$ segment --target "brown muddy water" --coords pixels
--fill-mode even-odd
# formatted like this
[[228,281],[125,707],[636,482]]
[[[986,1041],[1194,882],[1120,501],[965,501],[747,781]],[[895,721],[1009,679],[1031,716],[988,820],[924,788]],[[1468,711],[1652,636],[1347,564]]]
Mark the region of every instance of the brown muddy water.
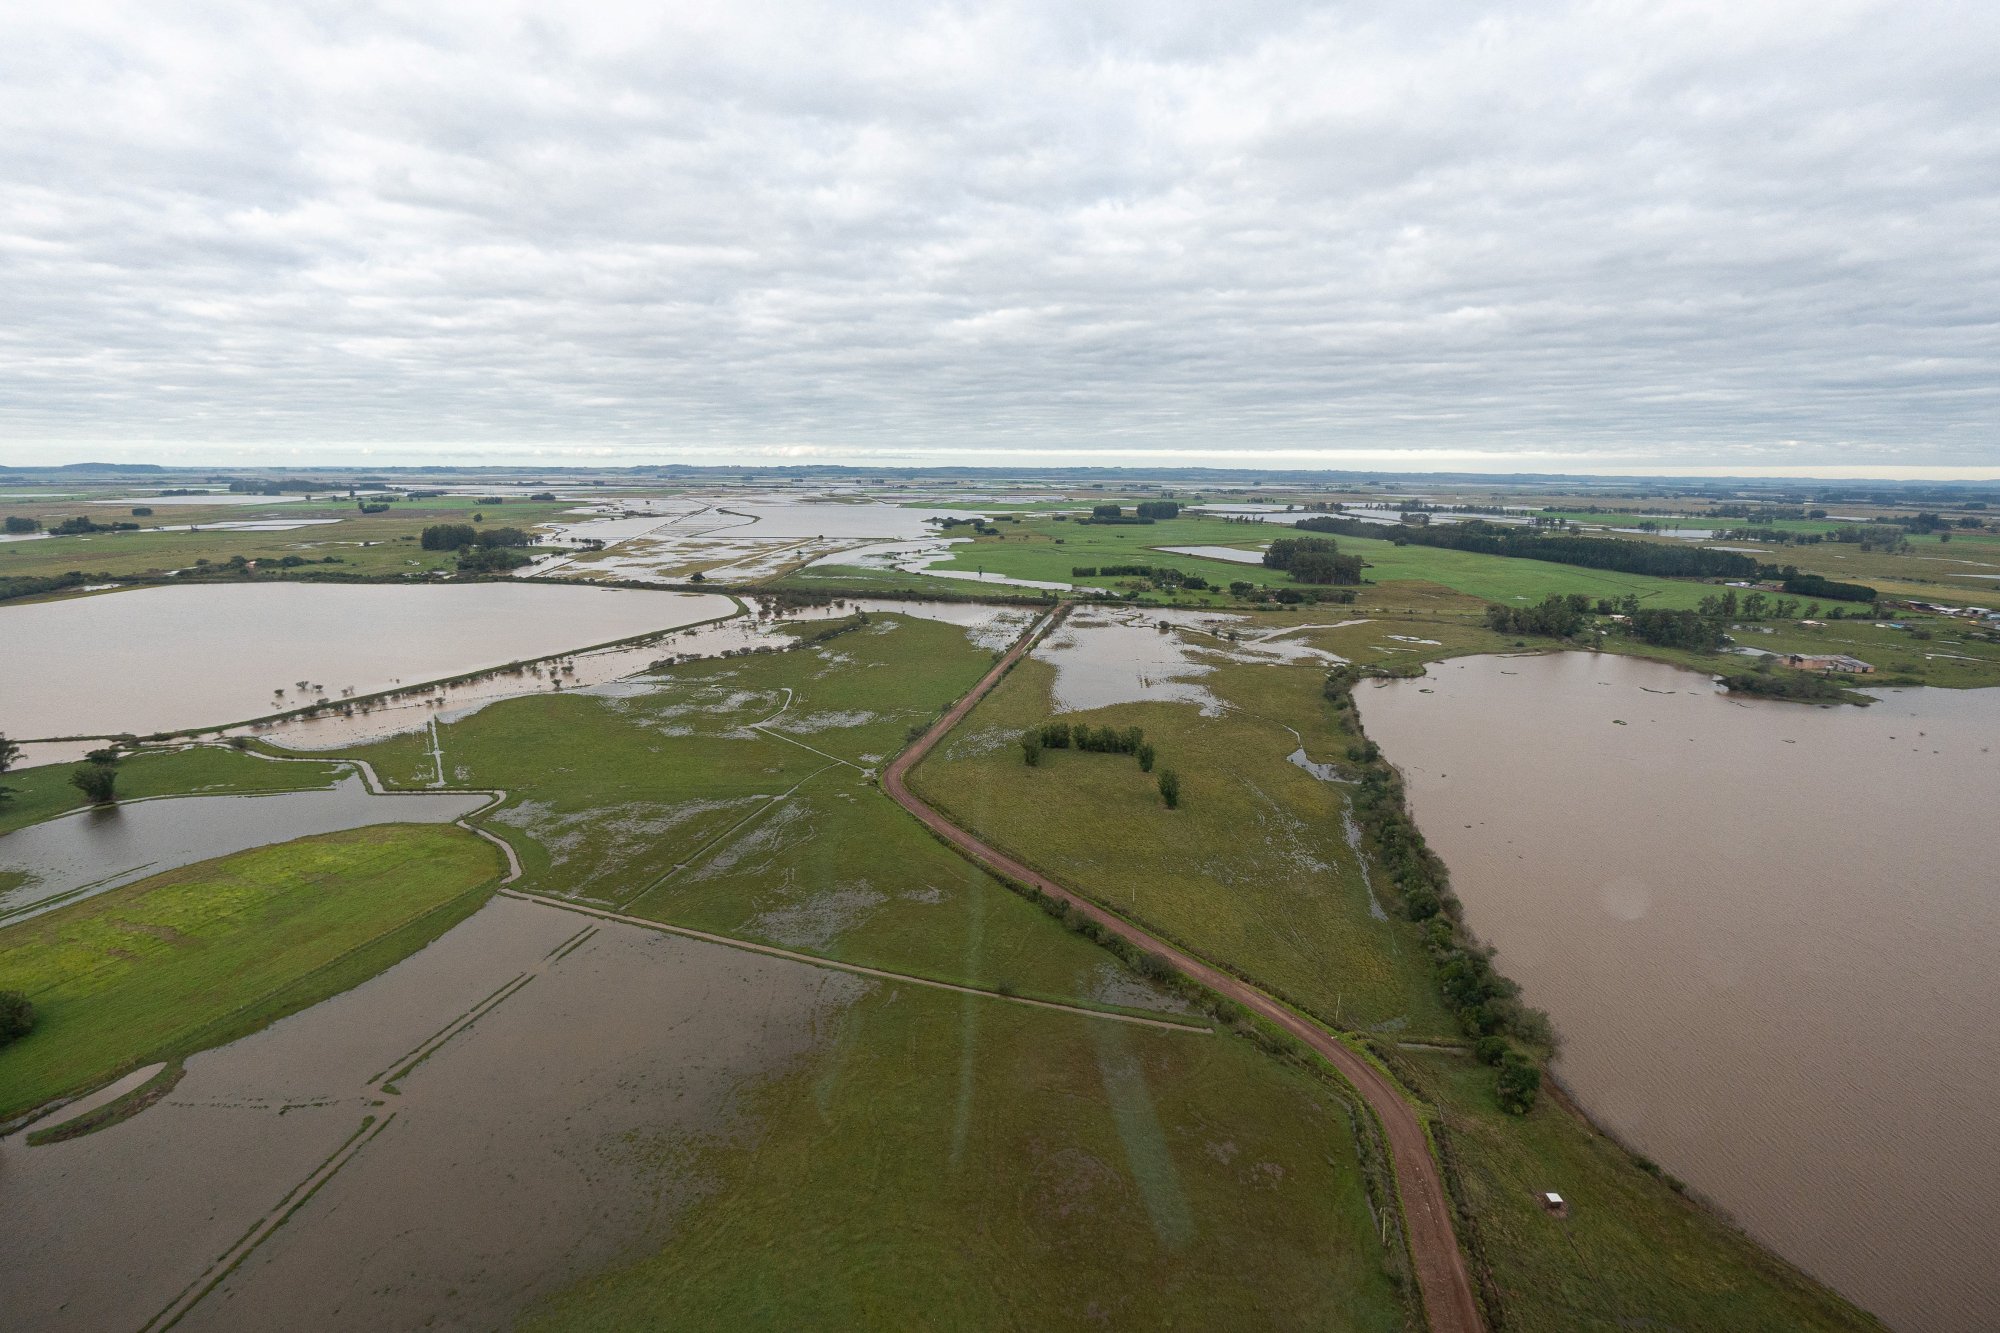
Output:
[[[664,1239],[682,1209],[716,1186],[703,1155],[754,1133],[740,1100],[756,1083],[790,1069],[873,982],[501,897],[426,949],[370,982],[241,1041],[190,1059],[185,1078],[164,1100],[128,1121],[69,1142],[27,1147],[21,1134],[0,1141],[0,1313],[13,1332],[148,1328],[180,1313],[179,1329],[507,1327],[527,1304]],[[298,1201],[293,1192],[331,1162],[338,1166],[286,1221],[245,1253],[244,1237]]]
[[19,739],[164,731],[224,724],[329,700],[454,675],[730,615],[735,604],[720,595],[495,582],[435,587],[380,585],[344,586],[289,582],[162,587],[0,608],[0,644],[4,644],[9,683],[0,694],[0,733]]
[[1729,699],[1700,675],[1612,655],[1466,658],[1433,666],[1427,676],[1359,691],[1367,731],[1406,775],[1416,818],[1450,869],[1471,926],[1499,950],[1497,962],[1555,1022],[1564,1042],[1556,1072],[1598,1120],[1727,1211],[1756,1237],[1903,1330],[1972,1333],[2000,1320],[2000,1139],[1992,1133],[2000,1097],[2000,877],[1993,858],[1993,807],[2000,788],[2000,691],[1892,690],[1866,710]]
[[273,794],[166,797],[79,810],[0,836],[0,872],[26,872],[26,882],[0,894],[0,923],[11,924],[38,911],[196,862],[307,836],[384,823],[442,823],[468,815],[488,802],[486,794],[372,794],[357,774],[324,789]]

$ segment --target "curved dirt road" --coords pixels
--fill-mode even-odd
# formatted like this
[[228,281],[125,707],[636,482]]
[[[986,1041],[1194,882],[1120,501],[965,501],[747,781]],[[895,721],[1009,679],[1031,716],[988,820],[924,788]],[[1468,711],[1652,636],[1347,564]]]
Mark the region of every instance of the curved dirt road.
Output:
[[961,699],[883,772],[883,787],[891,798],[972,859],[1070,906],[1140,947],[1163,957],[1181,972],[1290,1032],[1332,1064],[1364,1097],[1385,1128],[1413,1260],[1429,1326],[1436,1333],[1483,1333],[1484,1324],[1465,1262],[1457,1243],[1445,1191],[1421,1120],[1408,1103],[1374,1067],[1330,1034],[1248,983],[1210,966],[1059,885],[1042,874],[990,846],[911,794],[905,782],[907,772],[987,694],[1016,660],[1068,609],[1065,605],[1041,620]]

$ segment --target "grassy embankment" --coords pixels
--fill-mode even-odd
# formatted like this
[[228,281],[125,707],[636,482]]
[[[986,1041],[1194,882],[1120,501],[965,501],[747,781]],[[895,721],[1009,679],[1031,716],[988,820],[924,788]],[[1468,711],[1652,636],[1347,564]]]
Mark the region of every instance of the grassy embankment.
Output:
[[[332,784],[346,766],[335,763],[274,763],[216,746],[165,752],[139,753],[120,761],[117,791],[120,802],[167,795],[247,794],[324,788]],[[0,801],[0,835],[85,805],[85,797],[68,780],[77,764],[60,763],[10,771],[0,777],[0,784],[14,789],[11,796]]]
[[466,831],[451,826],[385,825],[316,837],[249,851],[158,875],[0,930],[0,988],[25,990],[37,1008],[33,1032],[0,1050],[0,1120],[54,1098],[85,1090],[150,1062],[175,1059],[233,1039],[367,979],[434,938],[485,900],[502,867],[495,849]]
[[[1462,1041],[1437,1008],[1431,962],[1406,924],[1371,920],[1365,896],[1352,890],[1360,868],[1339,837],[1340,788],[1316,783],[1285,761],[1291,740],[1267,718],[1298,727],[1313,760],[1338,760],[1364,740],[1322,696],[1319,667],[1270,665],[1225,667],[1203,681],[1234,708],[1208,720],[1186,705],[1120,705],[1076,718],[1144,726],[1184,779],[1183,808],[1168,812],[1126,759],[1046,752],[1041,768],[1028,768],[1016,748],[987,747],[1047,713],[1047,676],[1032,662],[1009,678],[916,773],[914,786],[968,826],[1098,900],[1163,928],[1197,950],[1329,1015],[1337,1001],[1342,1024],[1363,1029],[1400,1004],[1413,1020],[1394,1040],[1438,1032]],[[1490,1069],[1464,1055],[1425,1057],[1441,1074],[1425,1081],[1421,1097],[1440,1101],[1473,1221],[1461,1233],[1491,1273],[1508,1328],[1561,1329],[1634,1327],[1841,1329],[1875,1325],[1690,1202],[1549,1097],[1520,1119],[1500,1110]],[[1364,661],[1363,646],[1383,661],[1477,650],[1479,630],[1443,620],[1347,627],[1310,640]],[[1289,845],[1308,845],[1325,867],[1299,876],[1289,891],[1270,863]],[[1531,1191],[1557,1188],[1577,1204],[1567,1224],[1538,1212]],[[1417,646],[1386,638],[1391,629],[1441,642]],[[1376,885],[1393,917],[1398,906],[1379,869]]]
[[1405,1313],[1375,1240],[1345,1107],[1322,1086],[1237,1039],[1168,1033],[887,985],[850,1009],[829,1045],[801,1072],[757,1091],[747,1104],[758,1130],[703,1161],[715,1185],[661,1250],[581,1284],[530,1314],[521,1327],[546,1333],[642,1327],[1032,1329],[1124,1327],[1406,1329]]
[[[641,916],[868,966],[1071,1002],[1093,1002],[1115,970],[1103,951],[1052,926],[1041,913],[930,837],[883,795],[865,770],[881,764],[991,665],[992,651],[974,647],[960,627],[913,618],[876,615],[867,626],[787,652],[683,663],[612,694],[560,694],[504,701],[437,728],[448,775],[455,784],[505,788],[510,799],[482,824],[514,845],[524,865],[523,890],[590,900]],[[388,784],[421,788],[434,774],[428,734],[411,734],[359,749]],[[772,717],[784,740],[751,726]]]

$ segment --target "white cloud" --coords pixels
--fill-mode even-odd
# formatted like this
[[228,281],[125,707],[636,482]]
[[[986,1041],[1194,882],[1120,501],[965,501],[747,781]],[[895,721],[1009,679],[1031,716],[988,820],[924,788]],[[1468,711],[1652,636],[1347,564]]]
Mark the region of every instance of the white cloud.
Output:
[[362,444],[490,457],[578,457],[1097,458],[1228,461],[1519,458],[1523,467],[1961,468],[2000,464],[2000,123],[1988,88],[2000,55],[2000,10],[1961,3],[1600,3],[1450,4],[700,6],[80,4],[16,7],[0,29],[0,458],[350,455]]

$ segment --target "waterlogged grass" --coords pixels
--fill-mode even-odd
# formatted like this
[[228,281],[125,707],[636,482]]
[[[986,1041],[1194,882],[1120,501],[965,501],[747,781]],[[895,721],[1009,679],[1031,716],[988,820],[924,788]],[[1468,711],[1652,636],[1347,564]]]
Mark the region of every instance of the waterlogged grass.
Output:
[[0,1049],[0,1119],[105,1082],[128,1069],[220,1044],[356,984],[417,949],[483,902],[502,869],[496,851],[473,834],[451,826],[386,825],[332,834],[237,854],[152,877],[0,930],[0,988],[25,990],[36,1006],[37,1024],[29,1035]]
[[[346,766],[335,763],[266,761],[228,748],[200,747],[187,750],[139,753],[120,762],[117,792],[121,801],[168,795],[238,794],[315,789],[331,786]],[[61,762],[0,774],[0,784],[14,789],[12,796],[0,800],[0,835],[85,805],[85,799],[68,779],[77,764]]]
[[546,1332],[639,1328],[1306,1328],[1383,1330],[1407,1327],[1367,1209],[1346,1109],[1324,1087],[1233,1038],[1168,1033],[885,984],[845,1014],[837,1033],[809,1065],[748,1098],[750,1131],[704,1161],[713,1185],[661,1250],[568,1290],[530,1314],[521,1327]]
[[[634,914],[873,967],[1055,999],[1131,1005],[1157,1000],[1111,966],[1109,955],[1055,926],[1043,913],[943,846],[882,794],[872,772],[991,666],[993,652],[973,645],[962,628],[914,618],[879,616],[830,640],[777,653],[684,663],[604,694],[541,695],[498,703],[437,729],[448,779],[455,784],[505,788],[510,800],[484,824],[518,848],[527,890],[595,900]],[[390,784],[420,787],[436,776],[430,736],[422,732],[360,750]]]
[[[1441,1101],[1459,1179],[1478,1221],[1480,1239],[1502,1302],[1507,1329],[1556,1333],[1648,1327],[1700,1329],[1877,1330],[1882,1325],[1748,1240],[1635,1164],[1627,1153],[1547,1097],[1525,1117],[1507,1116],[1494,1101],[1490,1071],[1466,1058],[1405,1051],[1397,1061],[1430,1099]],[[1567,1220],[1553,1219],[1536,1203],[1540,1191],[1561,1193],[1570,1206]]]
[[1052,667],[1024,660],[911,777],[918,792],[984,837],[1088,895],[1343,1026],[1436,1033],[1452,1027],[1434,993],[1413,926],[1373,916],[1358,857],[1344,839],[1345,790],[1286,761],[1303,740],[1310,760],[1338,760],[1320,691],[1324,667],[1228,665],[1200,680],[1230,707],[1212,718],[1183,703],[1139,702],[1062,716],[1088,725],[1141,726],[1157,748],[1159,766],[1177,769],[1184,787],[1180,809],[1166,809],[1155,783],[1130,757],[1048,750],[1037,768],[1025,765],[1014,737],[1052,716]]

